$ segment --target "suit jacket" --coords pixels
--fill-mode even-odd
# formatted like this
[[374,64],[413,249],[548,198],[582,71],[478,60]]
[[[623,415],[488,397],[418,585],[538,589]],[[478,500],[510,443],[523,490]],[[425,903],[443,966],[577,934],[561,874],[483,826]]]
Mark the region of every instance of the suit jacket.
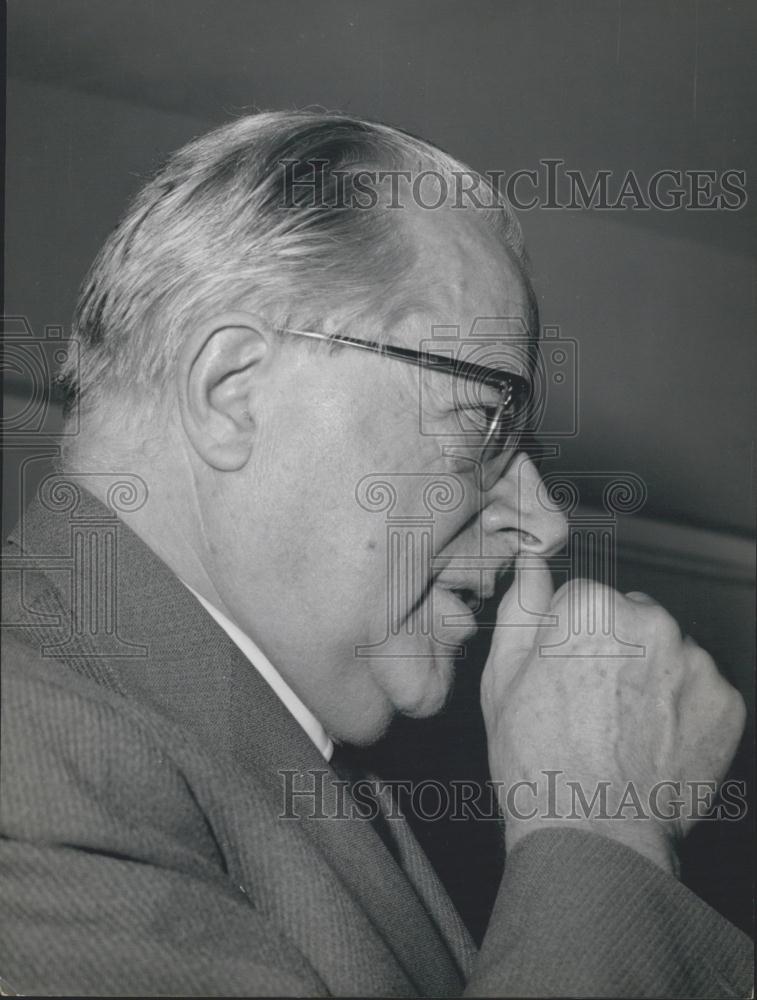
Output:
[[[76,483],[60,481],[30,506],[5,553],[4,592],[0,977],[4,992],[55,994],[373,995],[408,996],[498,995],[741,996],[751,987],[751,945],[747,938],[677,882],[637,854],[600,836],[563,829],[533,833],[510,855],[482,949],[479,953],[406,823],[391,821],[395,850],[390,852],[365,819],[313,819],[316,804],[328,815],[337,777],[263,679],[169,569],[107,508]],[[284,801],[287,780],[306,793]]]

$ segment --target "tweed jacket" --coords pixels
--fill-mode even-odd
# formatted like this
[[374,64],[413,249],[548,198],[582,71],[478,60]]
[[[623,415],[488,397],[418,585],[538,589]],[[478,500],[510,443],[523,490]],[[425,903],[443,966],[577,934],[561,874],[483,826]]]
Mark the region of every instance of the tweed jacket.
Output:
[[[333,819],[337,777],[264,680],[164,563],[107,507],[76,483],[67,494],[61,482],[30,506],[7,548],[4,559],[0,985],[5,993],[118,995],[643,996],[744,996],[751,989],[751,945],[747,938],[672,878],[637,854],[600,836],[561,829],[527,836],[509,856],[487,933],[479,953],[406,822],[390,822],[395,849],[390,851],[370,823],[359,817]],[[315,791],[285,800],[286,783]]]

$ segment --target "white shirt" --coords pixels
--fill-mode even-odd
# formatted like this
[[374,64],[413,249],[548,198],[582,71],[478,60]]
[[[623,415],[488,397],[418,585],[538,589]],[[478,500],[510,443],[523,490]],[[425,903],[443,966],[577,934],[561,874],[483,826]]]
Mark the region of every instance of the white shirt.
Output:
[[303,729],[327,761],[331,759],[334,747],[332,742],[319,722],[251,638],[189,585],[185,585],[266,681]]

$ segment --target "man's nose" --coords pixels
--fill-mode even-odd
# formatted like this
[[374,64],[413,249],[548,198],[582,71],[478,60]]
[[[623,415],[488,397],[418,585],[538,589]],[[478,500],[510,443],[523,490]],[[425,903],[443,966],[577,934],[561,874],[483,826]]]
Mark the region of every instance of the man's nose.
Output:
[[485,496],[482,517],[483,530],[485,534],[509,533],[511,545],[519,552],[548,556],[562,548],[567,538],[567,521],[559,507],[551,501],[540,475],[532,460],[524,453],[519,453],[512,461],[506,472]]

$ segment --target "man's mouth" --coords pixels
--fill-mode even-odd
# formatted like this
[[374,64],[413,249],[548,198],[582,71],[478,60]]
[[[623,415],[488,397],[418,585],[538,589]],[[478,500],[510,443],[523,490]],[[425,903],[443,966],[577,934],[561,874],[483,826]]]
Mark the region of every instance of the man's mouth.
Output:
[[479,610],[482,605],[483,601],[487,599],[483,594],[479,595],[474,589],[462,587],[460,588],[449,588],[457,598],[467,605],[470,611],[475,612]]
[[435,583],[438,588],[450,592],[473,613],[480,611],[484,603],[494,595],[496,586],[496,574],[490,571],[454,575],[442,573],[437,577]]
[[436,613],[440,614],[442,627],[454,629],[454,637],[461,642],[473,635],[479,627],[473,614],[478,606],[478,599],[472,591],[468,592],[469,596],[467,601],[463,597],[463,590],[457,590],[446,586],[434,587],[434,605]]
[[494,569],[470,569],[446,567],[430,580],[426,590],[414,606],[413,611],[418,611],[423,603],[434,594],[437,610],[443,614],[445,625],[474,632],[479,628],[474,616],[482,612],[487,602],[496,595],[498,581],[504,577],[510,567],[509,563]]

